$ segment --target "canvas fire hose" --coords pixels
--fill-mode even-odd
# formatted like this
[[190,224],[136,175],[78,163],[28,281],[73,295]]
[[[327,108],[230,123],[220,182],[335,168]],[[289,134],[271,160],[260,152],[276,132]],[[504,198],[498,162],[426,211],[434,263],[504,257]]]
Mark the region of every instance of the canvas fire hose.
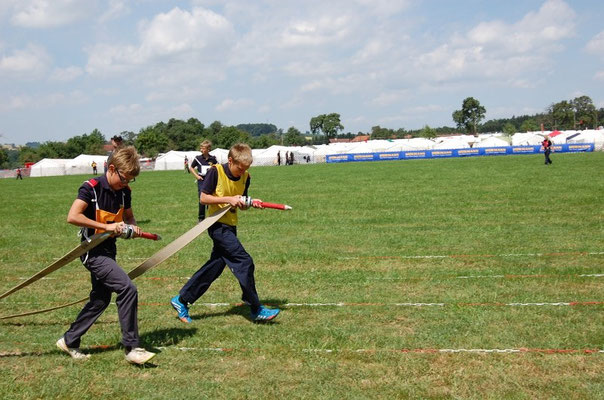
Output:
[[[137,267],[128,273],[129,279],[134,279],[156,266],[180,250],[205,231],[222,217],[232,207],[228,205],[208,217],[160,250]],[[50,266],[39,272],[24,282],[0,296],[1,299],[21,289],[64,266],[73,260],[101,243],[108,238],[111,234],[107,232],[95,235],[88,240],[83,242],[77,247]],[[60,309],[86,301],[89,297],[86,297],[72,302],[49,308],[17,314],[0,317],[0,320],[8,319],[44,313]],[[282,204],[262,202],[246,196],[243,201],[248,207],[254,204],[267,208],[282,210],[291,210],[292,207]],[[131,225],[126,227],[120,236],[127,238],[131,238],[133,233]],[[160,240],[161,236],[144,232],[139,237],[154,240]]]

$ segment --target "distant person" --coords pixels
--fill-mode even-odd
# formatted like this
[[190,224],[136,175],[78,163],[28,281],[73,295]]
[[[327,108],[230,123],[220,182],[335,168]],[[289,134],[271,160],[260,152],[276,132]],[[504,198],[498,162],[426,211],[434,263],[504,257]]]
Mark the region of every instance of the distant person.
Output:
[[111,158],[113,153],[123,145],[123,139],[122,137],[118,135],[114,135],[111,139],[112,152],[109,152],[107,160],[105,164],[105,174],[107,171],[107,165],[111,163]]
[[[217,164],[208,171],[202,190],[201,201],[209,206],[209,212],[217,212],[223,205],[230,204],[232,208],[207,230],[213,242],[213,247],[210,258],[188,281],[181,289],[178,294],[171,299],[171,305],[177,311],[179,319],[185,323],[192,323],[189,313],[189,304],[195,303],[221,274],[227,264],[238,280],[242,293],[242,300],[249,305],[251,313],[250,318],[254,321],[266,321],[271,320],[279,314],[280,310],[267,308],[261,304],[256,288],[254,274],[255,266],[252,258],[243,247],[237,236],[238,209],[248,209],[242,196],[247,196],[250,183],[250,176],[248,170],[253,161],[251,148],[246,144],[235,144],[228,152],[228,162],[224,164]],[[262,208],[258,203],[253,203],[253,207]]]
[[289,165],[289,151],[286,151],[285,156],[285,165]]
[[552,143],[549,136],[546,136],[544,140],[543,140],[541,144],[541,148],[544,152],[545,158],[545,165],[553,164],[550,158],[550,154],[552,150]]
[[290,165],[294,165],[294,154],[293,152],[294,151],[290,152]]
[[93,170],[93,174],[96,175],[97,175],[97,163],[93,160],[91,164]]
[[213,165],[218,164],[216,157],[209,154],[212,148],[212,143],[208,140],[204,140],[200,145],[201,155],[195,157],[189,168],[190,172],[194,174],[196,179],[198,190],[197,202],[198,204],[198,222],[202,222],[205,217],[205,205],[201,203],[200,198],[204,179],[209,168]]
[[184,160],[184,167],[185,173],[190,173],[189,168],[189,161],[187,155],[185,155]]
[[277,165],[280,166],[281,164],[281,158],[280,151],[278,151],[277,156]]
[[80,257],[85,268],[90,272],[92,288],[88,301],[64,335],[56,342],[56,346],[76,360],[86,360],[91,356],[80,351],[81,338],[111,303],[112,292],[117,294],[116,302],[126,360],[130,363],[143,365],[156,355],[140,347],[137,312],[138,306],[138,293],[136,287],[128,275],[116,262],[116,237],[120,235],[127,224],[131,225],[135,236],[141,235],[141,230],[136,224],[131,204],[131,191],[129,185],[140,172],[139,157],[134,147],[130,146],[116,150],[110,162],[107,173],[98,178],[93,178],[85,182],[80,186],[77,197],[72,204],[67,217],[68,222],[81,228],[81,240],[84,241],[95,233],[111,232],[112,236]]
[[16,179],[18,180],[20,180],[18,179],[23,180],[22,173],[21,169],[19,168],[17,168],[16,173]]

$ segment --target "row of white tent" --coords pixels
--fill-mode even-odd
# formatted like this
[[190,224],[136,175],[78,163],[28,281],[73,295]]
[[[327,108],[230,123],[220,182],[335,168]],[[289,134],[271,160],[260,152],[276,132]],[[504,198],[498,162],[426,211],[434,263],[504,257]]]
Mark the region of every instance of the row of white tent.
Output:
[[[552,135],[551,139],[554,144],[575,143],[595,143],[595,150],[604,150],[604,130],[582,130],[584,131],[537,132],[517,133],[510,137],[499,134],[486,134],[477,136],[467,135],[462,135],[447,137],[439,137],[433,140],[421,138],[386,140],[372,140],[361,142],[335,143],[325,145],[296,147],[290,146],[272,146],[266,149],[252,149],[255,166],[277,165],[278,153],[284,166],[286,153],[293,154],[294,163],[324,163],[326,155],[335,154],[349,154],[442,149],[457,149],[483,147],[522,146],[540,145],[546,135]],[[83,154],[73,159],[44,159],[32,166],[30,176],[45,176],[87,174],[92,172],[92,161],[97,162],[99,174],[103,172],[103,165],[108,156],[90,155]],[[184,168],[185,156],[190,164],[196,156],[202,154],[198,151],[170,151],[157,157],[154,164],[149,162],[147,168],[155,170],[176,170]],[[217,158],[219,163],[227,162],[229,150],[217,148],[210,152]]]

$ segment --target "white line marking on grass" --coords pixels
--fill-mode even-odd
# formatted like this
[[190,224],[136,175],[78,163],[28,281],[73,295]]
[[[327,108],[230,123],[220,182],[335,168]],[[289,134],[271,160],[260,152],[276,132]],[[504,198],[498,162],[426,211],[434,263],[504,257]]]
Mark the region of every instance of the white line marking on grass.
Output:
[[354,256],[338,257],[337,260],[349,260],[372,259],[431,259],[454,258],[499,257],[532,257],[555,256],[600,255],[604,255],[604,252],[562,252],[558,253],[515,253],[493,254],[463,254],[441,255],[404,255],[382,256]]

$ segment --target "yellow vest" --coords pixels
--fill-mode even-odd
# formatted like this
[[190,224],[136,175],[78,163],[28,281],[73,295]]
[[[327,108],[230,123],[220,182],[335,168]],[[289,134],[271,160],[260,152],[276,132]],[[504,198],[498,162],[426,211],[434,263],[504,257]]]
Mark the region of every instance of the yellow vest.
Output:
[[[237,181],[229,179],[224,170],[223,166],[221,164],[217,164],[212,167],[217,169],[218,175],[216,188],[212,195],[218,197],[225,197],[230,196],[243,195],[249,174],[247,170]],[[220,218],[218,222],[233,226],[237,226],[237,208],[231,208],[224,216]],[[208,215],[211,215],[221,208],[225,206],[225,204],[210,204],[208,207]]]

